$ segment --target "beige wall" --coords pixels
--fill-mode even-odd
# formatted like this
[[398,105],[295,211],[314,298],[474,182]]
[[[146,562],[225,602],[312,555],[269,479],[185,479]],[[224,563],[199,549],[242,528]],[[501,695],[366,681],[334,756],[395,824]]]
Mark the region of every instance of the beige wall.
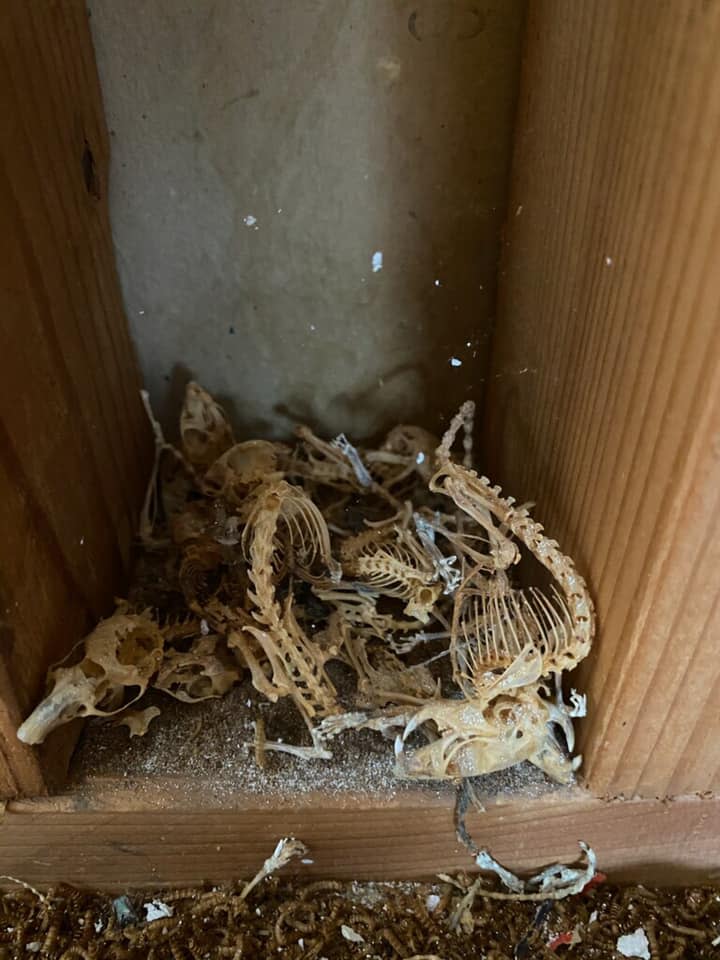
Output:
[[[522,0],[497,0],[484,4],[444,0],[91,0],[92,24],[114,152],[111,197],[114,234],[127,309],[153,403],[165,420],[174,410],[181,385],[190,373],[226,401],[244,434],[284,433],[296,418],[359,438],[398,420],[419,419],[433,426],[471,391],[482,387],[494,298],[523,13]],[[383,251],[383,270],[372,272],[373,252]]]

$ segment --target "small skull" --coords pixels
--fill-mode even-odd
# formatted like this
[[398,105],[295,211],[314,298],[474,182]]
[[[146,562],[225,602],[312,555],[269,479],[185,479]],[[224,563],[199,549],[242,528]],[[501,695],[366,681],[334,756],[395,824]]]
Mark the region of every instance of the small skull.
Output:
[[[541,697],[536,684],[509,693],[496,692],[494,696],[464,700],[436,700],[418,711],[407,725],[396,746],[396,774],[399,778],[433,780],[458,779],[486,774],[505,769],[526,760],[539,767],[555,781],[566,784],[572,782],[577,762],[566,756],[552,733],[552,721],[548,702]],[[415,750],[405,751],[405,742],[410,733],[430,720],[436,727],[440,736],[432,742]]]
[[239,673],[234,661],[220,643],[220,638],[216,635],[208,635],[197,638],[187,652],[167,651],[154,686],[182,701],[190,703],[222,696],[239,680]]
[[142,696],[162,660],[163,638],[157,625],[148,616],[119,613],[104,620],[83,640],[85,655],[75,666],[57,666],[49,669],[48,680],[53,686],[48,694],[18,729],[18,738],[28,744],[40,744],[51,731],[77,717],[95,716],[109,716],[124,710]]
[[273,479],[278,470],[278,450],[275,444],[268,441],[253,440],[235,444],[211,464],[203,479],[203,490],[208,496],[223,497],[236,506],[240,506],[251,490],[259,484]]
[[233,444],[232,429],[223,410],[213,399],[210,394],[193,380],[187,384],[183,408],[180,419],[180,431],[183,451],[188,461],[195,467],[206,468],[211,464]]

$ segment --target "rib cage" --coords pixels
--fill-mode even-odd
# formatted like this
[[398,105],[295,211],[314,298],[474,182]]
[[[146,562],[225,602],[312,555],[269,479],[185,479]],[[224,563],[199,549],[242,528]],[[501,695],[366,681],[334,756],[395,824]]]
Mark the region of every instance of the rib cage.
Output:
[[454,672],[464,688],[484,671],[506,668],[512,664],[529,645],[541,652],[544,664],[557,661],[569,648],[572,638],[572,623],[568,609],[557,590],[550,599],[539,589],[532,587],[527,590],[516,589],[467,591],[456,607],[453,629],[455,640],[451,648]]
[[390,531],[380,530],[365,532],[343,545],[342,554],[345,570],[351,575],[366,584],[373,590],[386,596],[402,599],[406,602],[406,612],[425,623],[429,617],[430,611],[442,590],[442,584],[438,583],[438,575],[432,559],[417,541],[409,530],[395,526]]
[[274,554],[277,548],[278,525],[283,518],[289,523],[298,522],[295,528],[298,537],[305,540],[298,518],[312,515],[296,505],[299,491],[283,481],[270,487],[259,498],[243,537],[243,546],[250,563],[248,596],[254,607],[253,616],[258,626],[244,628],[259,642],[272,668],[272,683],[279,695],[291,695],[307,721],[316,715],[325,716],[336,710],[336,691],[324,669],[324,658],[319,648],[306,637],[294,616],[290,602],[281,605],[276,596],[273,576]]
[[555,623],[557,614],[550,600],[534,587],[530,592],[534,604],[547,620],[551,638],[541,644],[544,673],[557,673],[574,667],[588,654],[593,640],[595,627],[594,606],[584,579],[578,573],[572,560],[561,552],[556,541],[545,537],[542,525],[532,520],[526,507],[514,507],[514,498],[502,498],[500,486],[492,486],[486,477],[480,477],[473,471],[450,460],[449,455],[454,438],[461,425],[468,422],[470,404],[465,404],[453,421],[438,451],[439,469],[430,482],[430,489],[447,495],[463,510],[480,522],[483,512],[491,514],[508,533],[516,537],[550,573],[562,591],[562,599],[556,591],[555,602],[563,613],[567,613],[567,632]]

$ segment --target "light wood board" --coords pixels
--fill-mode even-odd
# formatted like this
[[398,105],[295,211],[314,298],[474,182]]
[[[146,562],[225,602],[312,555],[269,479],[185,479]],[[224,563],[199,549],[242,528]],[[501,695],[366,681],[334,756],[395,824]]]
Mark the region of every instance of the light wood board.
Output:
[[[308,844],[312,863],[295,865],[294,870],[307,878],[382,879],[430,878],[438,872],[473,868],[472,859],[454,837],[452,791],[442,797],[422,792],[392,796],[330,798],[312,795],[267,806],[242,799],[219,810],[197,798],[197,785],[191,786],[192,801],[181,783],[156,785],[156,793],[131,794],[120,785],[106,784],[101,796],[10,802],[0,827],[0,871],[42,887],[61,881],[112,890],[227,882],[254,874],[279,838],[293,835]],[[606,801],[565,793],[532,800],[525,798],[491,802],[484,813],[472,813],[466,821],[475,840],[511,868],[524,871],[559,860],[574,860],[578,855],[578,839],[588,842],[598,853],[599,867],[614,880],[672,884],[720,878],[720,801],[693,797],[666,803],[658,801]]]
[[535,514],[586,574],[598,605],[600,631],[595,649],[575,682],[589,692],[589,715],[579,737],[589,784],[593,792],[653,797],[716,789],[720,783],[720,739],[717,735],[720,667],[720,295],[720,5],[698,1],[662,4],[621,0],[536,0],[530,6],[497,328],[486,411],[486,460],[491,477],[519,500],[535,501]]

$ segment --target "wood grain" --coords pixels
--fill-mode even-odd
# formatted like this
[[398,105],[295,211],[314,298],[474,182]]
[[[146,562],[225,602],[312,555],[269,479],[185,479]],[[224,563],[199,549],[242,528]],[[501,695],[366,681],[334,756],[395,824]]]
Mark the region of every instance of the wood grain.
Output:
[[[44,888],[59,881],[108,889],[195,885],[207,881],[220,884],[254,873],[280,836],[296,836],[309,845],[311,863],[294,868],[308,878],[383,879],[430,878],[438,872],[472,868],[472,860],[454,837],[452,793],[442,799],[427,793],[336,799],[313,796],[264,805],[240,800],[221,810],[205,802],[172,801],[168,790],[140,801],[118,784],[96,803],[81,796],[10,803],[0,826],[0,850],[3,872]],[[574,860],[578,854],[577,840],[584,839],[597,851],[600,868],[614,880],[672,884],[713,879],[720,854],[720,800],[683,799],[668,803],[657,801],[603,801],[566,794],[539,799],[510,799],[490,804],[484,814],[472,814],[467,821],[474,838],[510,867],[524,871],[561,859]]]
[[530,5],[497,327],[487,407],[487,470],[510,494],[538,503],[535,513],[586,573],[597,601],[601,634],[579,680],[589,691],[590,714],[580,737],[588,782],[595,793],[657,796],[715,789],[720,785],[720,740],[717,736],[720,616],[720,270],[720,3],[602,0],[534,0]]
[[1,639],[0,788],[4,795],[43,790],[50,759],[60,751],[59,739],[48,741],[47,759],[19,743],[13,732],[40,695],[47,666],[64,655],[90,624],[111,607],[113,594],[122,591],[152,446],[138,393],[139,379],[125,320],[116,274],[107,209],[108,143],[84,4],[78,0],[38,4],[9,0],[0,19],[0,206],[4,225],[0,235],[0,520],[3,538],[0,596]]

